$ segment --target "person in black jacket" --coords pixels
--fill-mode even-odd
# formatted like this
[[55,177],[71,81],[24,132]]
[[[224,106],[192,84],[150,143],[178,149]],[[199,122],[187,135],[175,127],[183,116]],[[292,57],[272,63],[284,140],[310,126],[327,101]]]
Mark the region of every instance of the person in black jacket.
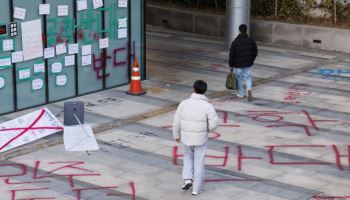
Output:
[[237,80],[237,84],[238,90],[236,96],[242,98],[245,96],[243,89],[243,84],[245,80],[246,84],[248,101],[252,101],[252,83],[251,68],[254,62],[258,52],[256,43],[253,39],[248,36],[247,31],[247,26],[243,23],[239,28],[240,33],[231,44],[229,58],[229,65],[231,68],[235,68],[235,73]]

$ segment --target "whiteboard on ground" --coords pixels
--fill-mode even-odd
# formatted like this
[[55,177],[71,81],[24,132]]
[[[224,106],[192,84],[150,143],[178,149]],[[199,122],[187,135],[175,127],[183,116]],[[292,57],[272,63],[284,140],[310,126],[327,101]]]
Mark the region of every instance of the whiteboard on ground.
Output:
[[99,150],[99,147],[90,125],[82,124],[83,125],[69,126],[65,126],[64,129],[64,144],[66,151],[90,151]]
[[10,121],[0,124],[0,153],[7,151],[14,148],[28,143],[39,139],[58,132],[63,130],[63,126],[60,122],[46,107],[42,109],[38,110],[20,117],[14,119]]

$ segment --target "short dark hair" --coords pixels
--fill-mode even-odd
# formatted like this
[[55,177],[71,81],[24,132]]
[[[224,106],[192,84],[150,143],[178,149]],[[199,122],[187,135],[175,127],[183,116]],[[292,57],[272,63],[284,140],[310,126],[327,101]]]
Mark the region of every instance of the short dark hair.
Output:
[[246,33],[247,31],[247,25],[243,24],[242,23],[239,27],[239,31],[242,33]]
[[198,80],[194,82],[193,86],[195,93],[200,94],[204,94],[207,90],[207,83],[202,80]]

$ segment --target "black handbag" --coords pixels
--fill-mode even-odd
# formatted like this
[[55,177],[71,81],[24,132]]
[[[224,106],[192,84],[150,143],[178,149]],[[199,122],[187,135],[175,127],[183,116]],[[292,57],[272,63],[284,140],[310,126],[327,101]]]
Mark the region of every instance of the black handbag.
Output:
[[231,69],[228,75],[227,74],[226,83],[226,88],[230,90],[236,90],[237,88],[237,81],[235,76],[233,72],[233,68],[231,68]]

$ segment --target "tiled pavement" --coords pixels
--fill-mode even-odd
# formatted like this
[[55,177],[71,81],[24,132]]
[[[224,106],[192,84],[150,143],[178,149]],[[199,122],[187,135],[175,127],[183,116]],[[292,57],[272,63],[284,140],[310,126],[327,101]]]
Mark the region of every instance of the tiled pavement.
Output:
[[[66,152],[62,144],[62,134],[57,134],[21,148],[1,155],[4,160],[0,163],[0,200],[7,200],[16,195],[15,199],[57,199],[61,200],[86,199],[102,200],[123,199],[221,199],[253,200],[262,199],[350,199],[350,114],[350,60],[346,54],[282,46],[259,45],[259,55],[253,70],[255,85],[253,89],[254,101],[249,103],[246,99],[238,99],[224,88],[224,81],[228,70],[227,65],[228,53],[223,50],[223,42],[219,39],[171,31],[154,27],[148,27],[147,38],[147,80],[142,83],[147,92],[146,96],[126,96],[127,86],[75,98],[86,102],[86,122],[93,125],[101,150],[97,152],[85,153]],[[180,190],[181,181],[181,156],[183,148],[172,140],[171,125],[174,112],[178,103],[190,95],[192,83],[197,79],[202,79],[209,83],[208,94],[216,108],[220,118],[220,127],[210,135],[206,164],[206,181],[203,193],[196,197]],[[63,101],[47,106],[62,121]],[[5,121],[36,109],[0,116],[0,121]]]

